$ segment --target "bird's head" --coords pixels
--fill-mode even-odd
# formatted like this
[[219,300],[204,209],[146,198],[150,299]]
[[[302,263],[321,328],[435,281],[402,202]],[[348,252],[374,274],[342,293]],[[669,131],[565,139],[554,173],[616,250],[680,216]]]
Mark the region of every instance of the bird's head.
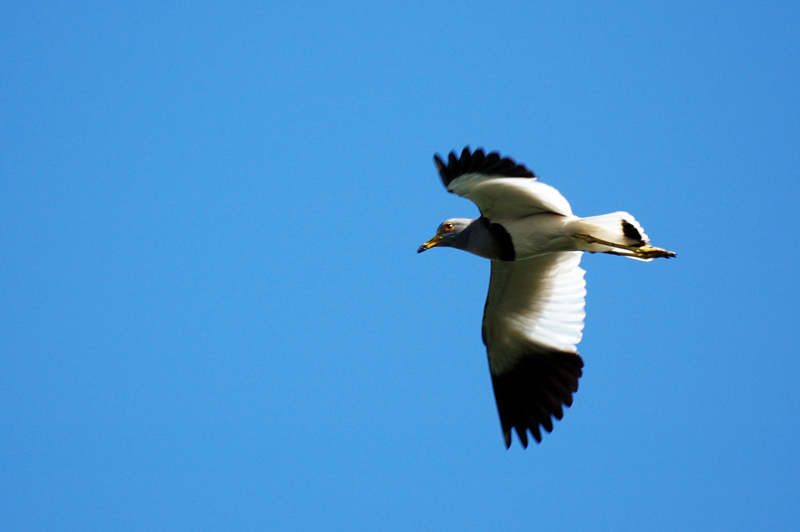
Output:
[[455,218],[444,221],[440,224],[437,230],[436,235],[418,248],[417,252],[420,253],[436,246],[453,247],[463,249],[465,244],[464,240],[466,235],[464,232],[474,220],[459,218]]

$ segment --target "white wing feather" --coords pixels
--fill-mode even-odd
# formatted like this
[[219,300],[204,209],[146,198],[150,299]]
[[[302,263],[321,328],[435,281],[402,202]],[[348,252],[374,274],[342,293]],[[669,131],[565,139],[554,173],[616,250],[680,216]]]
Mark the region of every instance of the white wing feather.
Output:
[[579,265],[582,252],[563,252],[549,254],[521,261],[493,261],[489,291],[484,315],[483,330],[492,373],[498,375],[512,368],[519,359],[532,350],[577,352],[576,345],[581,341],[584,324],[585,288],[584,271]]
[[473,201],[479,208],[482,215],[490,219],[500,219],[519,218],[540,213],[551,212],[568,216],[573,215],[569,203],[555,188],[530,178],[520,178],[489,176],[481,174],[466,174],[453,180],[448,187],[449,191]]

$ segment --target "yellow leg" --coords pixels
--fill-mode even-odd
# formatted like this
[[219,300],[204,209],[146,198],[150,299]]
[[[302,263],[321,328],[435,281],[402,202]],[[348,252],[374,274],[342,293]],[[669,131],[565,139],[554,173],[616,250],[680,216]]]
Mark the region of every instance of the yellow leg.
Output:
[[[599,244],[619,249],[624,249],[630,251],[633,256],[644,259],[661,258],[659,257],[670,258],[675,257],[676,253],[659,248],[647,245],[643,246],[628,246],[610,242],[585,234],[579,234],[575,237],[582,239],[590,244]],[[628,255],[612,251],[608,251],[609,254],[622,255]]]

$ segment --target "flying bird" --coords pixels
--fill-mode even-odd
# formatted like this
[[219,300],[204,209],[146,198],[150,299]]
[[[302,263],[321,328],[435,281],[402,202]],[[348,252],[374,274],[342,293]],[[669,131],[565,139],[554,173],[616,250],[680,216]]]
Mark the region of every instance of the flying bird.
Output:
[[491,274],[482,325],[482,336],[487,352],[493,387],[506,448],[511,446],[511,429],[515,430],[523,447],[528,448],[528,430],[538,443],[542,438],[540,427],[550,433],[553,428],[552,418],[563,419],[563,406],[571,406],[584,363],[575,346],[581,341],[584,324],[585,271],[579,266],[582,252],[611,254],[644,261],[675,256],[674,252],[651,246],[640,224],[626,211],[584,218],[573,215],[569,203],[556,189],[539,181],[532,171],[510,158],[478,149],[471,153],[467,146],[458,156],[452,151],[445,162],[437,153],[433,159],[447,191],[472,200],[478,207],[482,216],[476,219],[452,218],[440,223],[435,236],[419,247],[418,254],[434,247],[454,247],[491,260]]

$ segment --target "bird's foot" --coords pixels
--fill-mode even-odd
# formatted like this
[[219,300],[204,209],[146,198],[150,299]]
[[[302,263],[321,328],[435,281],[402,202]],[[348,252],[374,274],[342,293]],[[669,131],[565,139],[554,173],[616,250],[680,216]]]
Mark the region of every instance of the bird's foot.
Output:
[[671,258],[676,257],[676,252],[668,251],[664,249],[645,245],[631,250],[636,257],[644,259],[662,258]]

